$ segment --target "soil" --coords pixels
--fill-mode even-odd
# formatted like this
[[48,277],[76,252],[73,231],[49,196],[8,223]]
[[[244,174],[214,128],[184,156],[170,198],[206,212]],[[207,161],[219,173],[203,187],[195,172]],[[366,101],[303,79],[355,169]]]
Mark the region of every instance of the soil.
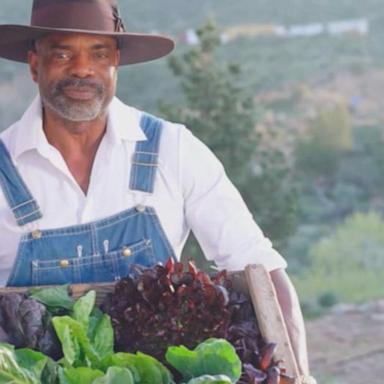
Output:
[[357,306],[342,305],[334,308],[330,314],[314,320],[307,321],[308,346],[312,373],[317,379],[319,384],[384,384],[384,300]]

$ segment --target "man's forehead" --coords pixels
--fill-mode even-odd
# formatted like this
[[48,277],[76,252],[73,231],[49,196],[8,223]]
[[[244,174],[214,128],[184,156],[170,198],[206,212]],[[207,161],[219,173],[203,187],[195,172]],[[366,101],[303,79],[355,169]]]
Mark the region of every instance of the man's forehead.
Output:
[[117,39],[114,37],[102,35],[93,34],[77,33],[51,33],[43,36],[37,39],[36,42],[40,45],[46,46],[57,45],[70,45],[79,43],[91,46],[97,45],[116,46],[117,44]]

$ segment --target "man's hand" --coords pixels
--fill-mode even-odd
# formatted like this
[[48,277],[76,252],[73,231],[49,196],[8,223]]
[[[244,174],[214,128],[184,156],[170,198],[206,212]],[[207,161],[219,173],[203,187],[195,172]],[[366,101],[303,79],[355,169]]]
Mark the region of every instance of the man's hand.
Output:
[[284,269],[278,269],[270,272],[270,275],[276,291],[277,296],[288,331],[293,351],[296,358],[298,369],[301,375],[305,376],[309,376],[308,358],[307,351],[306,336],[303,318],[301,311],[299,302],[296,291]]

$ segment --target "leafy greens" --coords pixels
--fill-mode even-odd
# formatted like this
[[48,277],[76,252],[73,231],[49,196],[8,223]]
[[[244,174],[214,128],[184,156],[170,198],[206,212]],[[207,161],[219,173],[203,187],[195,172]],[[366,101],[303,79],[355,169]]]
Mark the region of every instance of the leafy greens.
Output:
[[[177,346],[169,347],[166,354],[166,360],[182,374],[185,381],[205,375],[226,375],[218,380],[229,380],[230,383],[236,383],[239,379],[241,375],[241,362],[233,346],[225,340],[211,338],[200,344],[192,351],[183,346]],[[193,381],[197,383],[200,381]],[[223,381],[224,383],[229,381]],[[207,376],[205,379],[208,380]]]

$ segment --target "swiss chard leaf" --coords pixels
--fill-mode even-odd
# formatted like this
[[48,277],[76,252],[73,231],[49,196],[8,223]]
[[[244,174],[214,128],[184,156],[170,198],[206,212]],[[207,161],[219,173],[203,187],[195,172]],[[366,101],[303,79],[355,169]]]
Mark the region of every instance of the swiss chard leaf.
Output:
[[62,286],[50,287],[46,288],[42,287],[32,288],[29,291],[29,296],[34,299],[45,305],[51,313],[55,313],[57,310],[64,309],[71,311],[74,304],[74,300],[70,297],[69,292],[69,285],[60,285]]
[[59,370],[60,384],[93,384],[94,380],[105,375],[103,372],[99,370],[93,369],[89,367],[79,367],[77,368],[63,368]]
[[27,384],[41,384],[41,373],[48,358],[40,353],[32,350],[28,353],[25,349],[21,352],[18,360],[17,352],[15,351],[13,346],[5,344],[0,344],[0,383]]
[[204,375],[197,378],[192,379],[186,384],[230,384],[232,383],[231,379],[227,376],[223,375],[214,375],[216,376],[208,375]]
[[223,339],[217,339],[211,338],[200,344],[192,351],[183,346],[179,346],[169,347],[166,353],[166,360],[183,375],[184,380],[189,380],[193,378],[197,378],[203,375],[218,375],[222,374],[228,376],[233,383],[237,382],[241,375],[241,362],[235,351],[234,347],[230,343]]
[[123,384],[121,383],[128,384],[135,384],[135,382],[134,378],[132,374],[128,368],[114,367],[110,367],[107,371],[107,373],[103,376],[98,378],[91,383],[94,384]]

